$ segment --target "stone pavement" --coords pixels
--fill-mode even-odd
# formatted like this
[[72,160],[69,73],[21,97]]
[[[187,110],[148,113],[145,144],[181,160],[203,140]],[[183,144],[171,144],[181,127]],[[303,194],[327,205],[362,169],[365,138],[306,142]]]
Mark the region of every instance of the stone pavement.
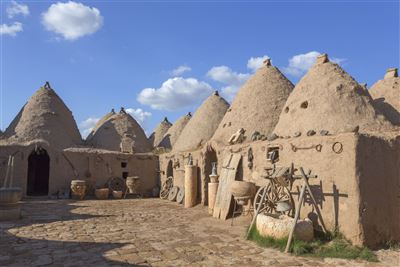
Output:
[[16,222],[0,222],[0,266],[124,266],[283,266],[400,266],[400,252],[388,250],[377,251],[380,263],[370,263],[362,261],[352,261],[337,259],[320,259],[289,256],[274,249],[265,249],[243,239],[246,218],[240,218],[232,228],[229,221],[220,221],[209,216],[205,207],[199,206],[185,210],[181,205],[158,199],[131,199],[129,200],[86,200],[82,201],[62,200],[31,200],[23,203],[23,220]]

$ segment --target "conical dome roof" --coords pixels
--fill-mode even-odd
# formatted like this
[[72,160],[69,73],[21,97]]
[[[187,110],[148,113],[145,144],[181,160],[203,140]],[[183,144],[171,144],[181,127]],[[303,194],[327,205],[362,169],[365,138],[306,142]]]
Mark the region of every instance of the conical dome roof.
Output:
[[97,131],[109,118],[115,114],[116,114],[114,109],[113,108],[110,112],[105,115],[97,122],[95,126],[87,137],[86,140],[88,140],[92,138],[94,133],[97,132]]
[[166,116],[163,121],[159,124],[151,135],[150,134],[149,140],[153,147],[158,147],[163,138],[163,137],[170,128],[171,128],[172,125],[168,120]]
[[188,114],[183,116],[176,121],[168,130],[164,136],[160,144],[160,147],[171,149],[174,145],[181,134],[183,130],[191,118],[192,116],[190,112]]
[[252,134],[256,131],[262,134],[268,135],[273,131],[278,121],[282,109],[286,101],[294,86],[276,67],[272,66],[269,59],[264,62],[264,66],[258,69],[256,73],[247,81],[239,91],[233,102],[221,122],[212,139],[227,146],[229,138],[241,128],[245,130],[246,141],[249,141]]
[[175,144],[173,148],[174,151],[187,151],[196,149],[200,147],[211,138],[229,107],[229,105],[226,100],[219,96],[217,91],[205,100],[187,124]]
[[112,114],[108,113],[100,120],[102,123],[96,126],[93,131],[87,139],[87,143],[93,147],[115,151],[120,151],[123,138],[127,137],[131,138],[134,142],[134,148],[135,152],[147,152],[151,151],[151,146],[143,130],[133,117],[128,114],[121,108],[121,112]]
[[387,119],[391,122],[396,125],[400,125],[400,79],[398,75],[396,67],[388,70],[383,80],[380,80],[373,85],[369,91],[371,95],[374,100],[374,104],[377,109],[384,114]]
[[330,62],[326,54],[317,58],[316,63],[299,82],[289,97],[284,107],[277,125],[274,132],[278,135],[283,136],[293,136],[294,133],[299,132],[304,136],[310,129],[318,132],[322,130],[326,130],[333,134],[336,133],[350,131],[358,126],[361,131],[370,131],[390,128],[393,126],[382,116],[378,116],[372,104],[372,99],[366,90],[360,85],[347,73],[337,64]]
[[52,146],[60,148],[66,148],[75,145],[81,144],[82,140],[78,128],[71,112],[54,90],[50,86],[48,82],[36,92],[24,106],[6,130],[4,135],[12,141],[22,142],[40,139],[47,141]]

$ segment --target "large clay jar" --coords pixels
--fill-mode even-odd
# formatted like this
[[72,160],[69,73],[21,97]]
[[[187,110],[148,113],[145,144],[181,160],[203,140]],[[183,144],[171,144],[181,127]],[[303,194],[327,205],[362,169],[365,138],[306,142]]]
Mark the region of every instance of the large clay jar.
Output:
[[21,206],[19,202],[21,200],[22,194],[22,189],[18,187],[13,187],[9,188],[0,188],[0,221],[15,220],[20,219],[21,217]]
[[141,179],[137,176],[126,177],[126,186],[128,187],[129,191],[129,193],[134,194],[139,194],[140,180]]
[[86,187],[86,182],[83,180],[72,180],[71,183],[71,194],[73,199],[76,199],[81,200],[85,197],[87,186]]
[[233,196],[236,197],[248,197],[252,198],[255,194],[256,190],[256,188],[255,184],[251,182],[241,181],[232,181],[230,186],[230,190]]
[[116,190],[112,191],[113,198],[117,199],[121,199],[123,194],[123,192],[121,191],[114,191]]
[[101,200],[108,199],[109,193],[109,188],[102,188],[98,189],[95,189],[95,194],[96,198]]

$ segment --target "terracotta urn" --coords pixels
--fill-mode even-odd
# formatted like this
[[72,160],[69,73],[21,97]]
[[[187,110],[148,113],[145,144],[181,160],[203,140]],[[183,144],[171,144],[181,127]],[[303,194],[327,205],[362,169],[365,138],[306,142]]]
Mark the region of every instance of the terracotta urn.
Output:
[[71,183],[71,194],[73,199],[77,199],[81,200],[85,197],[87,186],[85,181],[83,180],[72,180]]
[[116,190],[112,191],[113,198],[117,199],[121,199],[123,194],[123,192],[121,191],[114,191]]
[[11,187],[7,188],[0,188],[0,205],[14,204],[20,201],[22,197],[22,189],[18,187]]
[[252,198],[255,194],[256,190],[256,188],[255,184],[251,182],[241,181],[232,181],[230,186],[230,190],[232,194],[235,198],[248,197]]
[[139,192],[140,182],[140,178],[137,176],[126,177],[126,186],[128,187],[129,191],[129,193],[134,194],[138,194]]
[[96,198],[101,200],[108,199],[109,193],[109,188],[102,188],[98,189],[95,189],[95,194]]

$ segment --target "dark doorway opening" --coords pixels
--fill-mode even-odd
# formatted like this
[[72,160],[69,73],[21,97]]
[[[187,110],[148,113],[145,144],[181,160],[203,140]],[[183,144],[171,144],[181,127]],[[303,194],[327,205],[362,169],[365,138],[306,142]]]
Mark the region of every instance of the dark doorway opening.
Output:
[[205,159],[204,164],[205,162],[204,171],[205,176],[203,180],[199,182],[203,184],[202,187],[204,191],[204,204],[207,205],[208,205],[208,184],[210,181],[209,175],[212,173],[212,168],[213,164],[217,164],[215,165],[218,166],[218,159],[216,151],[212,148],[208,149],[205,154]]
[[167,178],[172,176],[173,178],[173,164],[172,160],[169,160],[167,167],[167,169],[166,174]]
[[46,150],[42,148],[36,148],[30,155],[28,159],[28,176],[27,195],[35,196],[42,195],[48,195],[49,187],[49,177],[50,159],[48,154]]

